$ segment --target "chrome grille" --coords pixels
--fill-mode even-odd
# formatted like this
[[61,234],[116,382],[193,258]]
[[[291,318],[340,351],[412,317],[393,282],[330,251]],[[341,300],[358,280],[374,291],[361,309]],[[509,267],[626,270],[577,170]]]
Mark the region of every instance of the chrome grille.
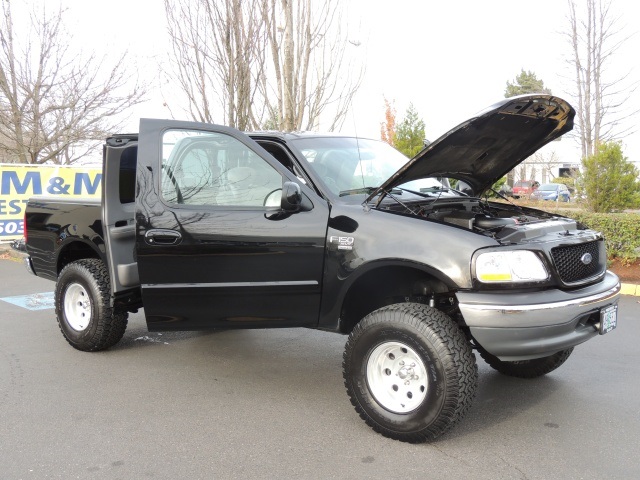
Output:
[[[551,255],[561,280],[565,283],[575,283],[596,276],[604,271],[605,267],[604,263],[601,259],[600,251],[604,248],[604,242],[600,241],[594,241],[570,246],[556,247],[551,249]],[[586,264],[581,260],[585,254],[590,254],[592,259],[590,263]]]

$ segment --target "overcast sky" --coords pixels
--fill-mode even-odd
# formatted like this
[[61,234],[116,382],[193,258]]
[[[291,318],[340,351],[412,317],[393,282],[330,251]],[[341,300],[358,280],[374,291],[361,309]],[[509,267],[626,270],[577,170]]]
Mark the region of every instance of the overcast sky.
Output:
[[[513,81],[521,69],[533,71],[554,94],[572,101],[572,73],[565,62],[571,48],[561,34],[567,27],[565,0],[443,0],[436,2],[428,0],[349,0],[349,18],[354,37],[360,44],[355,53],[365,58],[366,74],[352,111],[345,123],[342,131],[379,139],[380,125],[384,118],[383,96],[394,101],[400,119],[411,101],[426,124],[426,136],[433,140],[467,118],[503,97],[507,80]],[[99,50],[118,52],[124,48],[129,48],[132,73],[144,79],[156,77],[158,61],[167,57],[168,46],[163,0],[109,0],[98,10],[95,1],[63,0],[69,9],[69,23],[77,41]],[[613,77],[631,70],[633,78],[640,79],[640,34],[636,33],[614,57],[607,71]],[[169,117],[170,113],[163,105],[163,98],[152,88],[150,100],[133,111],[127,130],[136,132],[138,117]],[[613,0],[615,11],[621,15],[620,24],[627,36],[638,31],[638,9],[633,0]],[[553,145],[566,162],[576,162],[579,151],[570,139]],[[640,161],[640,132],[625,138],[625,153],[632,161]],[[631,109],[640,109],[639,92],[635,94]],[[636,114],[628,124],[639,125],[640,115]]]
[[[367,14],[363,18],[371,32],[368,41],[367,79],[359,96],[355,111],[362,111],[373,103],[381,113],[381,95],[394,100],[400,117],[411,101],[426,123],[426,136],[432,140],[475,113],[503,97],[507,80],[513,81],[521,69],[533,71],[554,94],[572,101],[573,75],[566,62],[571,48],[562,34],[567,28],[565,0],[495,0],[475,1],[471,0],[427,1],[396,0],[392,2],[357,0],[370,7],[361,9]],[[634,67],[636,78],[640,78],[640,35],[636,35],[617,53],[611,68],[621,74]],[[564,139],[560,142],[550,146],[569,163],[580,154],[574,141]],[[630,1],[613,0],[617,10],[623,14],[622,21],[640,18],[637,6]],[[640,142],[638,133],[624,140],[628,147],[625,152],[631,160],[640,160]],[[627,26],[626,33],[630,35],[637,26],[636,22]],[[638,125],[640,114],[631,121]],[[636,93],[635,110],[640,106]],[[382,114],[372,114],[380,122]]]

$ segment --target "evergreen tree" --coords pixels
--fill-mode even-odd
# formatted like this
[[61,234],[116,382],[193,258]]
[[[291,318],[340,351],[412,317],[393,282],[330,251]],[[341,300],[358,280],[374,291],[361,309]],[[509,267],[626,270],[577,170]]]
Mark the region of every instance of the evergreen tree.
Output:
[[537,78],[536,73],[522,69],[519,75],[516,76],[514,83],[507,81],[507,84],[505,92],[505,98],[509,98],[518,95],[534,93],[542,93],[551,94],[551,89],[545,88],[543,80]]
[[425,131],[425,124],[423,120],[419,118],[418,114],[413,105],[414,104],[410,104],[402,121],[396,126],[395,137],[395,147],[401,152],[410,158],[417,154],[424,147]]

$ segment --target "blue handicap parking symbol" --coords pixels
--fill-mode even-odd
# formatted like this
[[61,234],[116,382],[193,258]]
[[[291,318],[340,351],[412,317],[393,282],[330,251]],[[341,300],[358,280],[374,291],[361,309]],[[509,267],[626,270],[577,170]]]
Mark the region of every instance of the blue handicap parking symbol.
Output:
[[50,309],[54,308],[54,296],[53,292],[46,292],[42,293],[38,293],[26,295],[14,296],[0,298],[0,300],[31,310],[37,310]]

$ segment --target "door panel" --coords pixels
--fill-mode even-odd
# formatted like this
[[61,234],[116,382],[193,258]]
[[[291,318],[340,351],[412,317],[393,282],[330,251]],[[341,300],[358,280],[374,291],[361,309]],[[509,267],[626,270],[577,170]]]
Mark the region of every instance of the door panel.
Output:
[[[145,312],[150,330],[186,330],[190,329],[307,326],[315,326],[318,320],[328,209],[326,203],[258,145],[242,133],[226,127],[182,122],[143,120],[140,127],[138,185],[136,204],[136,247]],[[296,181],[314,206],[309,210],[288,215],[270,215],[274,210],[263,205],[267,194],[282,186],[283,181]]]
[[117,295],[137,287],[138,283],[137,267],[133,257],[135,237],[134,212],[135,208],[134,193],[136,169],[137,148],[134,137],[122,135],[106,140],[109,146],[104,164],[102,186],[101,209],[104,240],[106,245],[107,265],[109,269],[112,292]]

